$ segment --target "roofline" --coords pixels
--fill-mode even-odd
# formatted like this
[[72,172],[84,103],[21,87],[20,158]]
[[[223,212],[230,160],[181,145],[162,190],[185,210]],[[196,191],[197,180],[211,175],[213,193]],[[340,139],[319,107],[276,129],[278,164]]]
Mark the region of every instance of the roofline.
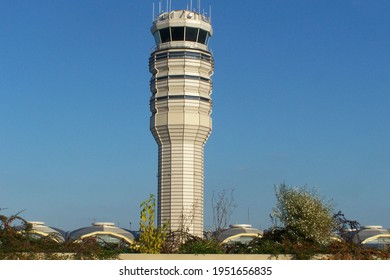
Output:
[[221,243],[224,244],[238,237],[243,237],[241,236],[247,237],[262,238],[263,236],[263,234],[259,232],[260,233],[240,233],[229,237],[223,240]]
[[106,231],[95,231],[81,236],[77,238],[74,242],[78,242],[85,238],[91,237],[95,235],[111,235],[119,238],[125,241],[130,244],[133,244],[134,242],[134,240],[132,240],[120,234],[112,232]]
[[361,240],[361,244],[365,244],[370,241],[377,239],[381,237],[386,237],[390,238],[390,234],[377,234],[379,235],[372,236],[363,240],[362,242]]

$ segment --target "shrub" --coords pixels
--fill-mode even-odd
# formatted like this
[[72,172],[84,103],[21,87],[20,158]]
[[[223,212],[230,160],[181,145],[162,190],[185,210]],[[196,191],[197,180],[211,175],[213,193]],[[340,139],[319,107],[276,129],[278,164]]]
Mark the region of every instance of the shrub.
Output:
[[160,253],[166,241],[168,224],[165,224],[160,228],[155,227],[155,212],[156,200],[154,195],[150,195],[149,199],[141,203],[140,224],[140,237],[137,244],[135,248],[141,253],[147,253],[156,254]]
[[301,242],[305,241],[323,244],[330,242],[335,225],[335,221],[332,214],[332,204],[323,200],[316,192],[308,190],[307,187],[300,188],[296,187],[288,187],[284,184],[282,184],[276,188],[277,204],[271,216],[274,222],[274,226],[277,227],[279,222],[282,224],[282,228],[286,231],[285,234],[292,241]]
[[[0,215],[0,259],[6,259],[10,260],[21,259],[25,260],[44,259],[48,260],[59,259],[115,259],[121,251],[116,248],[113,248],[99,244],[95,238],[88,238],[78,242],[73,242],[73,240],[67,240],[63,243],[55,242],[55,236],[50,235],[40,238],[38,238],[31,233],[31,225],[27,223],[24,219],[20,217],[18,212],[18,214],[8,217],[4,215]],[[18,223],[19,222],[25,225],[25,230],[18,230],[15,228],[14,223]]]
[[223,254],[224,252],[223,248],[220,244],[220,243],[212,239],[208,240],[209,239],[204,239],[194,236],[190,236],[179,248],[179,253],[182,254]]

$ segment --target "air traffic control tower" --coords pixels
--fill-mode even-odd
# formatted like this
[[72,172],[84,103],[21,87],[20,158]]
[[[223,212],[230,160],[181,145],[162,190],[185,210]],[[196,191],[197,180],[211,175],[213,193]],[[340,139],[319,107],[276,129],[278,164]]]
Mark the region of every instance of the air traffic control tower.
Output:
[[183,229],[196,236],[203,237],[204,157],[204,146],[211,132],[212,126],[211,114],[212,106],[211,94],[212,90],[211,76],[214,68],[214,63],[212,55],[208,47],[208,41],[212,34],[212,29],[209,17],[190,10],[176,10],[159,14],[153,22],[151,29],[156,45],[151,54],[149,62],[149,69],[152,76],[150,82],[151,97],[150,102],[150,108],[152,115],[150,121],[150,129],[158,145],[158,225],[168,222],[172,231]]

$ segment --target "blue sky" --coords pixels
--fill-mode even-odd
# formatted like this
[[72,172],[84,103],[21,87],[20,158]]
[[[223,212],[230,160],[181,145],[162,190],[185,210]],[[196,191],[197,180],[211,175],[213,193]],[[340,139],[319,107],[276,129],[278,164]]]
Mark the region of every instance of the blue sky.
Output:
[[[215,73],[213,77],[213,131],[205,147],[205,228],[212,228],[211,200],[213,192],[233,189],[237,205],[230,223],[248,223],[266,229],[270,224],[269,215],[275,205],[274,186],[283,182],[290,186],[301,186],[306,184],[334,203],[335,211],[342,210],[347,217],[363,224],[378,224],[390,228],[390,111],[390,2],[386,0],[305,0],[291,1],[283,0],[240,1],[202,0],[202,6],[207,12],[211,3],[214,34],[210,43],[215,59]],[[22,216],[29,220],[39,220],[68,231],[87,225],[94,221],[110,221],[125,227],[137,228],[140,203],[157,189],[157,146],[149,130],[149,85],[148,58],[154,43],[150,30],[152,18],[152,1],[128,0],[0,0],[0,205],[8,215],[25,209]],[[188,1],[173,0],[173,9],[185,8]]]

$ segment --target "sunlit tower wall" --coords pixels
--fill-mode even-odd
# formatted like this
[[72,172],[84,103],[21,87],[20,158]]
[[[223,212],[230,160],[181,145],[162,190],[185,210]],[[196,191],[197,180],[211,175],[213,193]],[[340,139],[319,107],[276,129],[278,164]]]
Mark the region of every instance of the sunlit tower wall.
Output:
[[172,231],[181,230],[187,230],[192,235],[203,236],[204,165],[204,146],[211,132],[212,126],[211,114],[212,106],[211,94],[212,90],[212,83],[211,78],[214,68],[214,63],[212,55],[208,47],[208,41],[212,34],[212,28],[209,17],[190,10],[176,10],[159,14],[153,22],[151,29],[156,45],[151,54],[149,62],[149,69],[152,76],[150,82],[151,97],[150,102],[150,108],[152,115],[150,121],[150,129],[158,145],[158,225],[168,222]]

